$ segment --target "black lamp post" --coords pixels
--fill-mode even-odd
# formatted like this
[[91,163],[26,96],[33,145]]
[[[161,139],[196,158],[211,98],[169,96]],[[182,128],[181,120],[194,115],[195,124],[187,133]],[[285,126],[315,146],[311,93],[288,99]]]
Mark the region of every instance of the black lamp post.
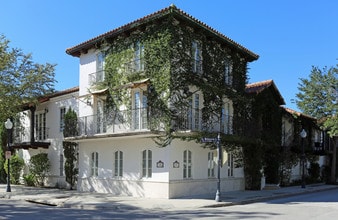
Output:
[[220,137],[220,133],[218,133],[217,140],[217,146],[218,158],[218,162],[217,179],[217,189],[215,199],[216,202],[221,202],[220,183],[221,181],[220,176],[220,172],[222,160],[222,152],[220,144],[221,139]]
[[301,188],[305,188],[305,157],[304,142],[305,137],[306,139],[307,134],[305,130],[303,128],[300,134],[300,135],[302,139],[302,153],[301,157],[302,167],[302,179]]
[[7,149],[6,153],[7,165],[7,172],[8,170],[7,179],[7,185],[6,192],[11,192],[10,179],[10,161],[11,151],[10,147],[11,137],[11,131],[13,127],[13,124],[10,119],[7,119],[6,123],[5,121],[5,127],[7,130]]

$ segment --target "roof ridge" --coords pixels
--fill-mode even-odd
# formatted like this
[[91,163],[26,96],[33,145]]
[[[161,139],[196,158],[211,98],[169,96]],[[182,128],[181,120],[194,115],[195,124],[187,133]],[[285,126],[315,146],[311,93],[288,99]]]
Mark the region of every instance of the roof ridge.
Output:
[[203,28],[211,32],[234,46],[238,47],[238,48],[251,56],[252,60],[256,60],[259,56],[245,47],[213,28],[205,23],[189,14],[182,10],[178,8],[173,4],[167,7],[154,12],[130,22],[126,24],[106,32],[90,39],[72,47],[66,48],[66,53],[73,56],[76,56],[76,50],[79,50],[87,45],[94,44],[98,42],[101,39],[108,36],[113,34],[117,34],[121,31],[128,27],[132,28],[132,26],[144,21],[147,21],[147,19],[154,19],[158,16],[164,15],[167,13],[173,13],[175,12],[187,18],[196,23]]

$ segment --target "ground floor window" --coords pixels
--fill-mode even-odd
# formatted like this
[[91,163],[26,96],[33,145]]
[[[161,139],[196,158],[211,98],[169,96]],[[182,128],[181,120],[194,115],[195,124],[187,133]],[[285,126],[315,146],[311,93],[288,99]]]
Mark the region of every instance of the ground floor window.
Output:
[[152,177],[152,151],[150,150],[145,150],[143,151],[142,152],[142,178],[148,178]]
[[232,153],[228,153],[228,177],[233,177],[234,175],[234,164],[233,155]]
[[183,153],[183,178],[192,178],[192,152],[189,150],[185,150]]
[[98,152],[92,152],[91,159],[91,176],[98,176]]
[[214,152],[208,152],[208,177],[210,178],[215,177],[215,165],[214,156]]
[[123,175],[123,152],[121,151],[116,151],[114,154],[114,176],[117,177],[122,177]]

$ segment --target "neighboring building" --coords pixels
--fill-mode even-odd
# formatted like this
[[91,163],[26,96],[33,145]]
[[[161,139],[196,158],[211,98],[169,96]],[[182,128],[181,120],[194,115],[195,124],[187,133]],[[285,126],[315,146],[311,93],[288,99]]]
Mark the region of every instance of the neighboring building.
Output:
[[[301,168],[302,146],[304,142],[304,150],[307,160],[305,168],[305,175],[308,175],[308,170],[310,167],[310,162],[318,163],[321,168],[325,167],[327,164],[325,153],[328,150],[324,148],[324,134],[318,126],[316,119],[293,110],[282,106],[285,104],[282,96],[272,80],[263,81],[249,84],[246,87],[246,92],[254,96],[253,101],[251,105],[255,122],[259,126],[257,139],[265,140],[265,143],[270,143],[271,147],[269,155],[275,155],[274,158],[267,159],[264,172],[267,183],[275,184],[288,185],[294,181],[301,179],[302,172]],[[307,134],[303,141],[300,135],[303,128]]]
[[70,107],[71,108],[78,113],[78,96],[79,88],[75,87],[67,90],[57,92],[53,94],[44,96],[38,100],[38,104],[27,104],[14,122],[12,147],[18,150],[18,154],[25,160],[25,167],[24,174],[29,173],[29,161],[31,157],[39,153],[48,153],[48,157],[51,163],[51,170],[47,179],[46,185],[51,186],[66,187],[64,169],[63,142],[64,136],[63,138],[64,115]]
[[[215,30],[184,12],[174,6],[166,8],[91,39],[66,50],[67,54],[80,58],[79,123],[79,136],[66,138],[79,144],[79,167],[78,190],[85,191],[107,192],[119,195],[146,197],[172,198],[202,194],[211,194],[216,192],[217,174],[217,151],[209,148],[203,148],[204,144],[193,141],[185,141],[180,138],[165,142],[167,147],[160,147],[156,141],[159,136],[169,130],[174,130],[176,134],[187,138],[207,131],[209,136],[216,137],[218,132],[227,135],[236,133],[233,126],[236,105],[231,96],[241,96],[245,88],[247,64],[257,59],[257,55]],[[244,190],[244,179],[243,168],[235,168],[233,154],[223,152],[225,156],[221,170],[221,191]],[[219,88],[224,88],[224,93],[220,94],[222,105],[221,116],[215,112],[205,111],[217,104],[212,89],[205,88],[208,83],[217,84]],[[155,108],[162,105],[169,107],[172,117],[156,124],[156,120],[162,119],[163,110]],[[109,106],[114,101],[120,105]],[[154,57],[158,58],[154,64]],[[179,102],[184,102],[180,107]]]
[[[318,127],[317,119],[312,117],[288,108],[282,107],[283,114],[282,135],[282,148],[284,152],[288,155],[298,155],[297,162],[293,167],[287,166],[284,167],[285,171],[288,175],[285,175],[285,185],[301,178],[302,173],[302,169],[301,164],[299,159],[302,155],[302,144],[304,144],[304,152],[306,156],[307,160],[305,167],[305,174],[309,176],[308,170],[310,167],[310,162],[318,163],[322,172],[320,174],[323,179],[325,174],[324,172],[325,167],[329,165],[329,158],[327,157],[327,153],[329,150],[329,146],[325,143],[327,138],[325,133]],[[306,137],[302,141],[301,132],[303,128],[306,132]]]

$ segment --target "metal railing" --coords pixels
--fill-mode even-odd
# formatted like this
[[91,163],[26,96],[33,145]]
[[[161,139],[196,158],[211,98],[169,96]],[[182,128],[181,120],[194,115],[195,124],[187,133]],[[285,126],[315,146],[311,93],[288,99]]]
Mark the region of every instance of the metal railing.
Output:
[[[17,127],[14,127],[13,132],[13,142],[16,143],[26,143],[31,142],[31,129],[30,127],[26,127],[21,126]],[[34,130],[34,136],[35,134],[34,140],[37,141],[44,141],[48,139],[49,137],[49,128],[47,127],[39,127]]]
[[89,79],[89,85],[95,85],[96,83],[103,82],[105,77],[104,71],[102,70],[89,74],[88,78],[89,77],[88,81]]
[[137,72],[144,71],[144,59],[140,58],[142,59],[135,59],[129,62],[126,62],[125,65],[125,70],[126,74]]
[[[129,133],[128,132],[155,130],[160,131],[164,129],[161,113],[157,112],[151,113],[148,108],[138,108],[140,109],[135,109],[120,111],[113,111],[103,114],[92,115],[78,118],[77,120],[78,126],[78,136],[92,136],[98,134]],[[220,121],[218,117],[213,117],[203,121],[202,118],[202,113],[201,109],[189,109],[189,110],[177,112],[171,117],[172,128],[177,131],[199,131],[220,132],[227,134],[232,134],[233,130],[232,125],[233,116],[224,115]]]

